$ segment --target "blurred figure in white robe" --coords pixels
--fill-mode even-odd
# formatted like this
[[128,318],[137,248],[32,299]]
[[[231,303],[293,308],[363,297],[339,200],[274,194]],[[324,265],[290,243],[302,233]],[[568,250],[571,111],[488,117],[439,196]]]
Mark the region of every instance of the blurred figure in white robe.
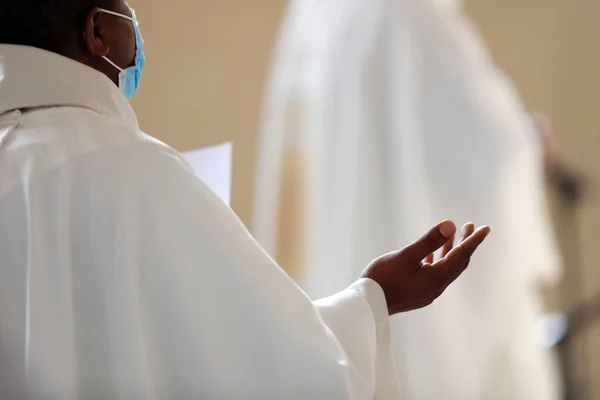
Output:
[[399,247],[436,222],[445,218],[491,225],[495,232],[477,256],[475,266],[430,308],[392,320],[393,343],[404,400],[554,400],[560,398],[561,384],[553,353],[541,345],[537,321],[542,312],[540,285],[557,281],[561,267],[544,197],[542,151],[535,128],[514,87],[498,69],[456,0],[297,0],[290,3],[275,52],[266,94],[258,161],[252,234],[312,296],[323,296],[345,288],[374,256]]

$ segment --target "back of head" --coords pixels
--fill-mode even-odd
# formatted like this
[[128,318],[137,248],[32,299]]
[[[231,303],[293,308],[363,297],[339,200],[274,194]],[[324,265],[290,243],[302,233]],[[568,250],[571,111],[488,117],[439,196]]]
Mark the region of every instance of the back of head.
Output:
[[0,44],[26,45],[61,54],[70,53],[74,47],[84,46],[82,34],[86,17],[94,7],[106,8],[110,9],[114,7],[115,0],[1,0],[0,5]]

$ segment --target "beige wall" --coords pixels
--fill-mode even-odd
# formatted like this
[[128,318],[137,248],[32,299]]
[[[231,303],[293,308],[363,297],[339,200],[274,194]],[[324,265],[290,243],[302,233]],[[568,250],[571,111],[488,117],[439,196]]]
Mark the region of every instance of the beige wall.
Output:
[[[141,92],[133,101],[143,128],[153,135],[182,150],[233,139],[235,147],[232,205],[244,222],[249,223],[255,146],[254,141],[257,132],[262,89],[268,65],[268,57],[286,0],[187,0],[179,2],[159,0],[130,0],[137,11],[146,42],[148,61]],[[597,112],[600,108],[600,28],[600,3],[593,0],[467,0],[468,10],[480,28],[500,66],[514,78],[531,110],[539,110],[548,114],[554,122],[556,143],[562,153],[595,180],[600,179],[600,136]],[[600,291],[600,274],[596,265],[595,249],[600,239],[600,204],[593,198],[581,211],[582,259],[586,269],[586,284],[582,294],[589,296]],[[589,336],[585,351],[590,353],[591,368],[588,377],[600,377],[600,324]],[[593,398],[600,399],[600,379],[594,379],[598,382]]]

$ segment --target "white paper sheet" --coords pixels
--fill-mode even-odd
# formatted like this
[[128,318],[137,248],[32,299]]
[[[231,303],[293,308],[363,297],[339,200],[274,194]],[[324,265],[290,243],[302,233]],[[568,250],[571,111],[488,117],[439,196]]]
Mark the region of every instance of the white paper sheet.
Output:
[[189,162],[199,178],[203,180],[227,205],[230,205],[231,193],[233,143],[227,142],[216,145],[197,149],[192,151],[182,152],[185,159]]

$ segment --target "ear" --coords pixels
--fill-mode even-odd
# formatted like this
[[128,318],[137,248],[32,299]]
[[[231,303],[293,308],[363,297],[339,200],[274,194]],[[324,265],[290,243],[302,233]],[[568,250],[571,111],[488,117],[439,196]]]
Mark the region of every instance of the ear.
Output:
[[101,11],[98,7],[94,7],[86,16],[83,27],[83,37],[86,48],[89,53],[94,56],[100,57],[109,55],[110,48],[105,32],[106,28],[103,23],[105,20]]

